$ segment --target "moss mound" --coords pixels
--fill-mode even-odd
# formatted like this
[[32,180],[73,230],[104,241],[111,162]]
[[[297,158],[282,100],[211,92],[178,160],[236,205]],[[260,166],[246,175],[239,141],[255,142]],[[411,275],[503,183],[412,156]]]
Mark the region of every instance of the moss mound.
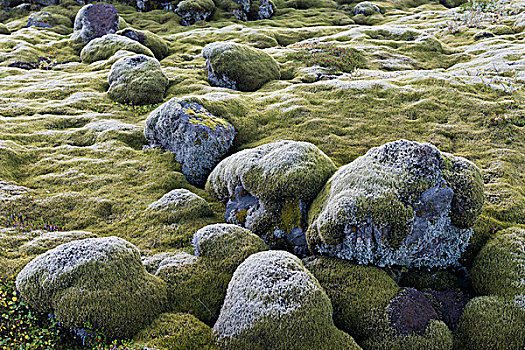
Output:
[[508,302],[492,296],[482,296],[473,299],[468,303],[462,315],[458,329],[459,338],[461,342],[461,347],[467,350],[516,350],[525,348],[525,310],[519,307],[513,302]]
[[88,64],[97,61],[108,59],[120,50],[124,50],[152,57],[154,56],[151,50],[136,41],[120,35],[112,34],[108,34],[98,38],[96,38],[90,41],[81,51],[80,56],[83,62]]
[[151,51],[158,60],[162,60],[164,58],[168,56],[169,50],[167,41],[161,37],[147,30],[140,30],[132,28],[125,28],[125,29],[118,31],[117,34],[127,37],[138,42],[146,47],[151,50]]
[[140,260],[140,253],[135,246],[117,237],[91,238],[63,244],[35,258],[18,275],[16,281],[17,288],[26,302],[37,311],[45,313],[54,313],[64,327],[80,329],[88,322],[97,328],[104,328],[106,335],[110,337],[129,337],[148,324],[163,311],[166,304],[166,285],[158,278],[147,273]]
[[495,295],[500,297],[513,299],[517,297],[525,297],[525,230],[518,228],[510,228],[500,232],[483,247],[476,258],[470,274],[473,286],[477,294],[482,295]]
[[216,42],[205,47],[202,52],[203,57],[207,59],[206,63],[208,70],[208,81],[215,86],[220,86],[242,91],[255,91],[259,89],[266,83],[271,80],[278,80],[280,77],[279,67],[276,62],[271,56],[260,50],[243,45],[229,42]]
[[145,345],[149,347],[154,347],[159,350],[194,350],[198,349],[209,350],[214,350],[218,349],[213,340],[211,328],[200,321],[194,316],[189,314],[177,313],[173,314],[169,313],[162,314],[147,327],[139,332],[134,339],[137,343]]

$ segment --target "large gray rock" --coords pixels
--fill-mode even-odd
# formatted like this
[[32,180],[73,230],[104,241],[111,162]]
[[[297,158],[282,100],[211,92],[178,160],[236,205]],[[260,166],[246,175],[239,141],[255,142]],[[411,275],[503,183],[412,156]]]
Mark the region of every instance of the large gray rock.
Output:
[[182,25],[187,26],[191,25],[199,21],[204,21],[208,19],[211,15],[215,9],[215,3],[211,0],[184,0],[180,2],[175,10],[175,13],[182,17]]
[[313,144],[286,140],[271,143],[239,152],[221,161],[210,175],[206,186],[207,190],[216,195],[226,206],[225,218],[227,222],[244,226],[263,238],[273,248],[290,250],[299,255],[305,255],[307,251],[305,232],[307,225],[307,208],[336,168],[333,162]]
[[471,227],[481,211],[484,199],[484,189],[480,171],[474,164],[463,158],[441,153],[434,145],[399,140],[372,149],[351,163],[340,168],[329,181],[312,205],[309,213],[311,222],[307,235],[310,249],[315,252],[357,261],[364,264],[416,266],[444,266],[455,264],[468,244],[472,231]]
[[121,58],[112,65],[108,78],[109,88],[108,95],[111,99],[121,103],[129,103],[135,105],[149,105],[158,103],[163,100],[168,83],[168,79],[163,72],[159,62],[154,58],[143,55],[138,55],[134,56]]
[[112,34],[108,34],[92,40],[81,50],[80,56],[83,63],[90,63],[101,60],[105,60],[115,55],[118,51],[123,50],[152,57],[154,56],[151,50],[136,41],[120,35]]
[[203,185],[212,169],[229,150],[235,136],[235,129],[229,122],[210,113],[200,104],[186,100],[173,98],[151,112],[146,121],[144,135],[149,142],[151,147],[161,147],[175,153],[176,160],[182,165],[182,172],[191,184]]
[[332,318],[332,308],[329,298],[313,275],[306,269],[298,258],[288,252],[280,251],[268,251],[254,254],[245,260],[236,270],[228,286],[226,297],[218,319],[213,329],[216,338],[222,349],[280,349],[293,350],[324,349],[328,343],[331,349],[360,349],[352,338],[335,327]]
[[130,243],[118,237],[108,237],[104,238],[90,238],[67,243],[50,250],[31,261],[17,276],[16,286],[26,302],[37,311],[45,313],[54,313],[58,321],[67,328],[81,329],[87,321],[97,328],[103,327],[107,336],[114,337],[129,337],[150,323],[164,309],[167,298],[165,284],[159,279],[147,273],[141,262],[139,250]]
[[74,25],[74,31],[70,41],[73,47],[80,49],[92,40],[96,38],[101,37],[107,34],[112,34],[117,32],[119,23],[119,16],[117,10],[114,5],[108,4],[99,4],[88,4],[80,9],[75,18]]
[[211,85],[223,87],[241,91],[256,91],[269,81],[280,79],[280,72],[279,67],[274,59],[269,55],[263,51],[244,45],[228,42],[215,42],[204,47],[202,51],[203,57],[207,59],[206,64],[208,72],[208,80]]

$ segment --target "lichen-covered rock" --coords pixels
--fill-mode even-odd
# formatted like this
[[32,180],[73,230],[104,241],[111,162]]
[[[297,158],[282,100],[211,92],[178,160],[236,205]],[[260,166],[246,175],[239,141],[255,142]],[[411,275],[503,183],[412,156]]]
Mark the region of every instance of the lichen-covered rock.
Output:
[[215,42],[204,47],[202,51],[203,58],[206,58],[206,64],[208,72],[208,80],[211,85],[223,87],[241,91],[256,91],[269,81],[280,79],[280,71],[276,61],[268,54],[260,50],[244,45],[228,42]]
[[151,147],[161,147],[175,153],[175,158],[182,166],[182,172],[191,184],[202,185],[213,168],[228,151],[232,145],[236,133],[234,127],[227,121],[211,114],[200,104],[187,100],[173,98],[151,112],[146,121],[144,135],[149,142]]
[[166,212],[182,217],[184,216],[199,217],[209,216],[213,214],[208,203],[201,197],[186,189],[175,189],[164,195],[158,200],[152,203],[148,206],[148,210]]
[[108,59],[120,50],[124,50],[152,57],[154,56],[150,49],[149,49],[138,42],[129,38],[115,34],[108,34],[92,40],[81,50],[80,56],[83,62],[88,64],[97,61]]
[[240,20],[247,21],[267,19],[273,15],[275,11],[275,6],[271,0],[232,0],[240,6],[240,8],[233,11],[233,15]]
[[218,350],[214,342],[211,328],[199,320],[193,315],[181,313],[163,313],[155,321],[136,335],[134,339],[137,343],[145,345],[149,348],[154,348],[158,350],[194,350],[198,349],[207,350]]
[[525,13],[521,12],[523,13],[521,13],[515,17],[515,21],[514,22],[513,27],[516,32],[521,32],[525,30]]
[[138,42],[151,50],[155,57],[159,60],[161,60],[167,56],[169,51],[167,42],[159,36],[146,30],[143,31],[132,28],[126,28],[116,33],[127,37]]
[[266,250],[267,246],[262,239],[250,231],[239,226],[230,224],[215,224],[206,226],[198,231],[194,234],[192,243],[194,247],[196,255],[207,260],[209,264],[214,266],[217,270],[232,274],[241,263],[252,254]]
[[71,45],[76,49],[79,50],[92,40],[103,36],[107,34],[113,34],[117,32],[119,24],[119,16],[117,10],[114,5],[97,3],[99,4],[89,4],[81,8],[75,17],[73,34],[70,40]]
[[50,250],[31,261],[17,276],[16,286],[27,304],[37,311],[47,313],[54,313],[58,321],[66,327],[81,329],[87,321],[97,328],[104,328],[106,335],[113,337],[129,337],[150,323],[166,306],[166,286],[161,280],[147,273],[141,262],[138,248],[118,237],[107,237],[105,238],[90,238],[67,243]]
[[483,247],[476,258],[470,274],[473,286],[478,295],[495,295],[506,299],[525,298],[525,229],[515,228],[510,228],[500,232]]
[[494,296],[481,296],[473,299],[468,303],[464,311],[458,326],[459,339],[463,350],[507,350],[514,349],[516,350],[525,348],[525,309],[520,307],[511,301],[506,301]]
[[291,250],[300,255],[305,255],[307,251],[305,232],[307,225],[307,207],[336,168],[333,162],[320,150],[314,144],[286,140],[274,142],[239,152],[221,161],[209,176],[206,188],[217,196],[219,200],[226,204],[226,222],[242,225],[263,238],[271,247]]
[[39,236],[26,243],[20,248],[20,252],[30,255],[41,254],[62,244],[77,240],[88,238],[94,238],[98,236],[90,232],[82,231],[65,231],[63,232],[44,232]]
[[222,304],[224,300],[228,283],[231,278],[231,274],[216,270],[207,265],[204,261],[186,253],[180,253],[177,255],[169,257],[161,261],[155,274],[168,284],[168,310],[175,312],[180,312],[189,313],[195,316],[205,323],[211,326],[217,318]]
[[48,28],[52,28],[54,23],[53,15],[50,13],[46,11],[42,11],[40,12],[33,13],[28,17],[27,26],[27,27]]
[[134,56],[121,58],[113,64],[109,73],[108,80],[109,85],[108,94],[109,98],[120,103],[138,105],[149,105],[158,103],[162,101],[164,97],[168,83],[168,79],[163,72],[159,62],[155,58],[142,55],[136,55]]
[[223,349],[283,349],[292,350],[325,349],[329,343],[330,349],[360,349],[352,338],[335,327],[332,320],[332,307],[329,299],[314,276],[306,269],[298,258],[288,252],[280,251],[268,251],[252,255],[237,268],[229,285],[226,297],[219,318],[213,328],[217,341]]
[[211,0],[183,0],[176,6],[175,13],[182,17],[182,25],[187,26],[191,25],[199,21],[204,21],[208,19],[212,14],[215,9],[215,3]]
[[359,3],[354,7],[353,11],[354,15],[358,15],[361,14],[365,16],[370,16],[376,14],[381,13],[380,8],[376,5],[372,3],[367,1],[364,1]]
[[365,154],[336,172],[313,203],[309,213],[311,224],[306,235],[311,251],[347,259],[354,259],[361,263],[382,266],[391,265],[416,266],[445,266],[455,264],[468,244],[472,231],[470,227],[481,211],[484,199],[484,188],[479,169],[466,159],[442,153],[432,144],[400,140],[371,149]]

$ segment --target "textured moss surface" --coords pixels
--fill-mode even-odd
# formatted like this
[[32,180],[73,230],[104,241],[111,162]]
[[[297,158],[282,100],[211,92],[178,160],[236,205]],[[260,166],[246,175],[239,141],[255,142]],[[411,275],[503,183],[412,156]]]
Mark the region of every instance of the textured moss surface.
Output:
[[159,350],[195,350],[193,349],[213,350],[218,349],[216,346],[212,336],[212,331],[210,327],[206,325],[190,314],[177,313],[173,314],[169,313],[162,314],[147,327],[138,333],[134,338],[136,342],[150,347],[154,347]]

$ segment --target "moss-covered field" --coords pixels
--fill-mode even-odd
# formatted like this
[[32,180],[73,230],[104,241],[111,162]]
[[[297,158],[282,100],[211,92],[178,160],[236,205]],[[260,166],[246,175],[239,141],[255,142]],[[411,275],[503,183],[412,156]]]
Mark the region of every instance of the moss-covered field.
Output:
[[[486,198],[481,216],[476,221],[471,242],[460,263],[469,268],[474,265],[477,273],[490,258],[490,253],[513,239],[503,236],[476,261],[476,256],[487,241],[509,227],[525,229],[525,29],[513,25],[525,3],[509,2],[479,8],[468,3],[450,9],[436,1],[416,0],[375,1],[382,13],[370,16],[354,15],[352,0],[275,0],[276,13],[269,19],[244,22],[217,8],[209,20],[186,26],[180,25],[181,17],[170,11],[137,12],[133,7],[114,2],[121,18],[120,29],[130,27],[159,35],[168,45],[168,54],[159,62],[169,82],[164,103],[172,97],[189,98],[203,105],[210,113],[231,123],[238,132],[229,154],[280,139],[312,142],[340,167],[363,155],[369,149],[400,138],[433,144],[442,151],[467,158],[481,169]],[[25,28],[31,11],[18,9],[0,11],[0,20],[11,33],[0,37],[0,276],[15,275],[37,254],[26,245],[42,233],[34,230],[88,231],[99,236],[118,236],[136,245],[144,256],[179,249],[190,251],[194,232],[209,224],[224,222],[225,206],[209,192],[188,183],[172,153],[142,147],[148,143],[143,135],[145,119],[159,105],[131,106],[111,101],[107,95],[110,66],[126,52],[89,64],[81,62],[80,53],[71,46],[72,23],[80,7],[72,0],[43,8],[55,18],[54,28]],[[232,41],[263,50],[279,64],[281,79],[270,81],[254,92],[242,92],[210,85],[201,51],[205,45],[219,41]],[[213,213],[177,216],[154,214],[146,210],[150,204],[177,187],[188,189],[208,201]],[[460,329],[472,328],[483,308],[500,312],[512,288],[503,285],[500,300],[495,287],[479,286],[484,277],[476,275],[474,290],[468,277],[466,289],[477,295],[490,295],[471,305]],[[156,322],[191,322],[204,329],[202,322],[183,315],[166,315]],[[40,57],[50,58],[37,69],[25,70],[8,66],[17,61],[38,62]],[[508,314],[486,317],[485,323],[525,317]],[[322,57],[309,57],[309,47],[329,47]],[[153,327],[140,333],[140,339],[161,332]],[[207,342],[210,334],[194,334],[195,342]],[[392,349],[417,349],[409,341]],[[488,348],[504,350],[499,339]],[[365,343],[359,345],[380,349],[381,343]],[[336,325],[355,322],[336,317]],[[358,341],[364,333],[360,328],[352,335]],[[474,37],[481,32],[493,33],[491,37]],[[498,271],[489,277],[494,284]],[[418,280],[409,286],[426,285]],[[477,329],[463,331],[465,337]],[[461,344],[461,337],[455,337],[453,342]],[[480,341],[481,347],[491,343]]]

